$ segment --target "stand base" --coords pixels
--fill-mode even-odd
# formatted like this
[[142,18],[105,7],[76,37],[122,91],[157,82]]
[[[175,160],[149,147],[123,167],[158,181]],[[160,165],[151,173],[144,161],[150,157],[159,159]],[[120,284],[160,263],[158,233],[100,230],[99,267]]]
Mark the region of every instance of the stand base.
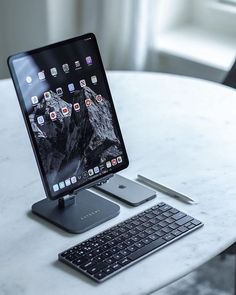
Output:
[[70,206],[61,209],[58,205],[58,201],[52,201],[46,198],[32,205],[32,212],[41,217],[45,219],[59,227],[71,233],[82,233],[118,215],[120,211],[120,207],[116,204],[103,198],[92,192],[87,190],[84,190],[79,192],[74,204]]

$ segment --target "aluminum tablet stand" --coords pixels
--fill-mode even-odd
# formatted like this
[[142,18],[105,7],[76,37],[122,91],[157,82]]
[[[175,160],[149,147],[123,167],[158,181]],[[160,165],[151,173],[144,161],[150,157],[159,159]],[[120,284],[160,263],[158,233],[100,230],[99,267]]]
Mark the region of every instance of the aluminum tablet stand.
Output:
[[[85,189],[83,190],[75,191],[71,194],[59,199],[55,201],[52,201],[46,198],[32,205],[32,212],[41,217],[61,228],[71,233],[82,233],[114,217],[118,215],[120,211],[120,207],[116,204],[101,197],[95,193],[89,190]],[[98,184],[102,181],[103,183],[109,178],[100,180]]]

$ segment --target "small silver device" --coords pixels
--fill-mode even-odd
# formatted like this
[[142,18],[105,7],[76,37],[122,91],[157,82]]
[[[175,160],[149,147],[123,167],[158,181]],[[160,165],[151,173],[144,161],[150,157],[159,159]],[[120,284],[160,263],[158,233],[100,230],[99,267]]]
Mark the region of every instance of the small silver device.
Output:
[[118,174],[114,174],[114,176],[108,180],[109,181],[105,183],[100,186],[94,188],[98,189],[107,194],[124,202],[132,206],[137,206],[146,202],[156,197],[156,193],[155,191],[144,186],[132,180],[126,178]]

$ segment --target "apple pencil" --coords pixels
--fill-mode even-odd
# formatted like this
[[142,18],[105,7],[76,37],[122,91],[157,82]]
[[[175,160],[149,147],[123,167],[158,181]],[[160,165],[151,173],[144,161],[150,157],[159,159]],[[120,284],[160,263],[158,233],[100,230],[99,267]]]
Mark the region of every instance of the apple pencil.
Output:
[[190,203],[196,203],[193,199],[187,196],[173,190],[156,182],[145,177],[139,174],[137,176],[137,180],[142,183],[147,185],[150,186],[158,191],[162,192],[170,196],[185,202]]

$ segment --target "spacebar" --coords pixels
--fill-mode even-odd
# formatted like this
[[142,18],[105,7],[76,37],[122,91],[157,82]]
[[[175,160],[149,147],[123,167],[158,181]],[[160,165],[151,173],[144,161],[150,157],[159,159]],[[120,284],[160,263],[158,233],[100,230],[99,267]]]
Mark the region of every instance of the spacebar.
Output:
[[154,241],[149,244],[148,243],[145,247],[141,248],[135,252],[131,253],[128,257],[129,259],[134,260],[135,260],[141,257],[155,249],[162,245],[166,243],[166,241],[164,239],[160,238]]

